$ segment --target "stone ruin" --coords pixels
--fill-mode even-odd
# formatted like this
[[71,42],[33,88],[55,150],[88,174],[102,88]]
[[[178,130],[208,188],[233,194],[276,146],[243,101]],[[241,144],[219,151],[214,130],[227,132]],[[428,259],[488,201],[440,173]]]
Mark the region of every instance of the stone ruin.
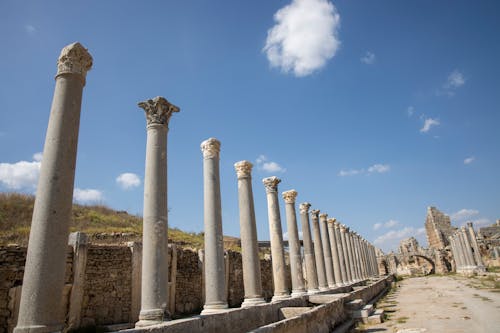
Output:
[[[287,222],[291,286],[287,280],[278,191],[279,178],[271,177],[263,179],[267,199],[270,233],[273,291],[272,301],[267,303],[262,286],[262,271],[257,252],[258,246],[251,177],[252,164],[245,160],[235,164],[238,186],[244,298],[240,308],[229,309],[227,270],[223,241],[219,167],[220,142],[213,137],[202,142],[204,195],[204,228],[205,246],[202,256],[203,268],[204,304],[201,316],[180,320],[171,320],[172,263],[177,256],[170,255],[167,240],[168,221],[167,198],[167,138],[169,119],[180,109],[161,96],[138,103],[145,112],[147,135],[144,189],[143,240],[141,245],[133,246],[131,260],[141,258],[140,268],[130,274],[140,288],[123,297],[130,298],[138,317],[134,332],[155,332],[204,331],[242,332],[252,330],[256,332],[328,332],[352,318],[381,321],[383,313],[373,313],[373,306],[368,303],[387,289],[392,277],[379,277],[376,248],[350,228],[316,209],[309,211],[311,205],[306,202],[300,204],[299,211],[304,240],[301,245],[298,236],[296,201],[299,192],[292,190],[283,192]],[[56,83],[44,148],[44,160],[41,167],[23,276],[14,294],[20,294],[14,333],[36,333],[55,332],[82,327],[83,282],[87,265],[84,236],[77,233],[70,241],[74,249],[71,267],[72,278],[68,281],[68,256],[67,251],[82,96],[87,74],[94,62],[88,51],[78,42],[63,48],[57,64]],[[108,271],[111,276],[118,279],[119,272]],[[64,295],[67,302],[60,302]]]

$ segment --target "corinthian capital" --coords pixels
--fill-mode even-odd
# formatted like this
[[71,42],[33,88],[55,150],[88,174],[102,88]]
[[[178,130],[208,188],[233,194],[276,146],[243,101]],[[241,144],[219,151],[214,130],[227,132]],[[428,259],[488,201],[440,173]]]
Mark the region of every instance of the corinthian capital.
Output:
[[318,216],[320,212],[320,210],[314,209],[310,211],[310,212],[312,219],[317,220],[318,218]]
[[277,192],[277,189],[278,185],[281,181],[282,180],[275,176],[271,176],[273,177],[268,177],[263,179],[262,181],[266,189],[267,194],[268,193]]
[[282,196],[286,203],[291,203],[291,204],[295,203],[296,198],[298,194],[298,192],[294,190],[290,190],[282,193]]
[[343,234],[344,233],[347,231],[348,231],[346,226],[344,224],[340,224],[340,230]]
[[299,204],[299,208],[300,214],[308,214],[309,209],[311,205],[310,203],[306,202]]
[[323,220],[327,220],[328,214],[326,213],[321,213],[319,216],[320,219]]
[[151,125],[156,124],[168,126],[169,120],[173,112],[179,112],[180,110],[178,107],[168,102],[165,98],[161,97],[157,97],[138,103],[138,106],[144,109],[146,115],[147,121],[147,126]]
[[82,75],[84,82],[87,72],[91,69],[92,65],[93,59],[89,52],[80,44],[80,43],[76,42],[75,43],[65,46],[61,51],[57,64],[58,69],[56,77],[62,74],[78,74]]
[[334,225],[336,221],[336,220],[335,218],[331,218],[327,220],[327,222],[330,226],[330,223],[333,227]]
[[219,157],[220,149],[221,144],[219,143],[221,142],[214,138],[209,138],[201,143],[200,147],[203,154],[204,159],[217,158]]
[[238,179],[243,178],[247,178],[251,176],[251,173],[253,165],[251,162],[244,160],[245,161],[240,161],[234,164],[235,169],[237,174]]

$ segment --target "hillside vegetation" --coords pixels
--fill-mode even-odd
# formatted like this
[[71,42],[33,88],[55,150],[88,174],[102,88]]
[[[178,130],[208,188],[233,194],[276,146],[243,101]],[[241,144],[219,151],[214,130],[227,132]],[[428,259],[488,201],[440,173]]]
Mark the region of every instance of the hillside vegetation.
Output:
[[[86,206],[75,204],[73,206],[70,231],[81,231],[88,234],[92,243],[119,243],[142,240],[142,217],[128,214],[126,211],[116,211],[101,205]],[[26,246],[28,242],[31,221],[34,203],[34,196],[14,193],[0,193],[0,245],[5,245],[14,243],[22,246]],[[192,233],[184,232],[175,228],[171,228],[168,233],[169,242],[192,248],[203,248],[203,233]]]

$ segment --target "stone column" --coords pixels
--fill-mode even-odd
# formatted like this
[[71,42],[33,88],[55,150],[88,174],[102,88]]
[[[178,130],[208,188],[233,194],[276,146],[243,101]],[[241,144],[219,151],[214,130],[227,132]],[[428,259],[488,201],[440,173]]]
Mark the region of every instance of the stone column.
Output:
[[363,239],[363,249],[366,260],[366,277],[364,278],[369,278],[372,274],[371,264],[370,259],[368,248],[368,241]]
[[462,271],[466,268],[467,264],[466,260],[462,246],[461,238],[459,234],[459,231],[456,231],[453,236],[455,246],[457,253],[457,257],[460,264],[459,266]]
[[367,278],[367,274],[366,259],[364,250],[364,246],[363,241],[364,241],[362,237],[358,235],[358,236],[356,239],[358,246],[360,254],[361,260],[361,268],[362,278],[365,279]]
[[353,282],[353,278],[350,265],[349,262],[349,256],[347,244],[347,239],[346,235],[347,231],[346,226],[342,224],[341,226],[340,224],[340,232],[341,240],[344,256],[345,267],[346,269],[347,283],[349,284]]
[[458,252],[456,246],[454,236],[452,235],[453,236],[449,236],[448,238],[450,245],[454,261],[455,261],[455,269],[458,273],[461,268],[461,264]]
[[207,314],[216,313],[228,308],[226,293],[225,270],[223,240],[222,221],[219,166],[220,152],[220,142],[214,138],[209,138],[201,143],[201,148],[203,155],[204,195],[204,229],[205,255],[204,259],[205,263],[205,303],[204,308],[201,314]]
[[338,252],[340,270],[341,278],[341,285],[346,285],[348,280],[347,277],[345,262],[344,260],[345,256],[343,251],[341,238],[340,231],[340,225],[336,220],[334,223],[335,240],[337,248],[337,254]]
[[484,263],[483,263],[479,248],[477,241],[475,232],[473,228],[473,223],[468,221],[467,226],[467,230],[471,245],[474,251],[474,256],[476,263],[479,267],[484,268]]
[[318,283],[320,291],[324,291],[329,290],[328,285],[325,268],[325,263],[324,259],[323,246],[321,238],[321,233],[319,223],[319,210],[311,210],[311,214],[313,230],[314,238],[314,246],[316,266],[317,267]]
[[333,265],[334,278],[336,283],[336,286],[341,286],[342,284],[342,280],[340,268],[340,263],[336,240],[335,235],[335,229],[334,224],[337,220],[335,218],[331,218],[327,220],[328,226],[328,231],[330,243],[331,252]]
[[305,202],[300,204],[299,208],[300,212],[302,230],[303,240],[304,256],[306,269],[307,285],[307,289],[309,294],[313,294],[319,292],[318,284],[318,280],[314,252],[310,228],[309,219],[309,209],[312,204]]
[[306,293],[304,286],[304,281],[302,268],[301,247],[299,238],[296,218],[295,201],[298,193],[294,190],[290,190],[282,193],[283,198],[286,204],[285,208],[286,214],[288,237],[289,251],[292,287],[292,297],[305,295]]
[[464,244],[465,253],[467,262],[469,266],[474,267],[472,266],[476,266],[471,247],[467,234],[465,227],[461,227],[460,229],[462,240]]
[[179,108],[171,104],[164,97],[157,97],[137,104],[145,111],[147,122],[147,136],[144,189],[143,228],[143,250],[141,296],[141,309],[136,327],[142,327],[157,324],[169,319],[168,306],[168,243],[167,239],[168,225],[167,190],[167,143],[168,123],[173,112],[179,112]]
[[351,246],[353,254],[353,261],[355,272],[356,279],[360,282],[361,278],[359,266],[360,261],[359,258],[359,254],[357,249],[355,240],[356,234],[353,230],[350,234]]
[[286,284],[286,267],[284,254],[283,239],[280,214],[279,204],[277,192],[278,184],[282,181],[278,178],[273,176],[273,177],[264,178],[263,181],[266,191],[268,207],[268,216],[270,232],[271,253],[273,272],[274,293],[272,301],[276,301],[289,298],[289,291]]
[[69,306],[68,317],[68,330],[79,328],[80,327],[84,292],[85,278],[88,248],[87,244],[88,238],[86,234],[81,232],[76,232],[70,233],[68,245],[73,246],[73,281],[71,289]]
[[249,161],[239,161],[234,166],[237,174],[238,182],[238,192],[240,216],[240,233],[242,253],[243,280],[244,284],[245,298],[242,307],[265,303],[262,292],[260,261],[258,254],[258,248],[256,223],[251,177],[252,165]]
[[22,290],[18,320],[14,333],[37,333],[62,331],[64,322],[61,300],[63,293],[66,263],[67,246],[71,216],[78,137],[82,97],[87,71],[92,67],[92,57],[80,43],[74,43],[63,48],[57,63],[58,68],[54,93],[47,131],[34,208]]
[[319,214],[319,222],[321,234],[323,250],[325,266],[326,276],[329,289],[336,287],[333,269],[333,264],[329,237],[327,225],[327,219],[328,215],[325,213]]

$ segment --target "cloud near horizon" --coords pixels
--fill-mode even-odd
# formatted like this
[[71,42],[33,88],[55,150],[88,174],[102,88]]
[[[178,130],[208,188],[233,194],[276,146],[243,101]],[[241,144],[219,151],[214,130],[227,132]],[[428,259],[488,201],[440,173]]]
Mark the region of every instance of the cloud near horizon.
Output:
[[8,189],[15,190],[35,190],[37,185],[40,171],[42,157],[42,153],[35,153],[32,157],[33,161],[21,161],[14,163],[0,163],[0,183]]
[[362,174],[371,175],[369,174],[380,173],[385,173],[390,171],[390,165],[388,164],[375,164],[365,169],[352,169],[344,170],[342,169],[337,175],[343,177],[348,176],[352,176]]
[[377,230],[383,227],[387,228],[391,228],[400,224],[398,221],[392,219],[384,223],[375,223],[373,227],[374,230]]
[[298,77],[303,77],[309,75],[325,66],[328,60],[332,59],[340,46],[340,41],[338,35],[338,31],[340,27],[340,17],[334,5],[329,0],[292,0],[292,2],[278,10],[274,15],[275,25],[268,30],[266,42],[263,49],[271,66],[280,68],[285,73],[291,72]]
[[420,228],[408,227],[404,227],[397,230],[391,230],[377,237],[373,242],[377,246],[381,247],[384,252],[397,249],[401,240],[411,237],[415,237],[419,243],[422,247],[425,240],[424,236],[426,232],[424,227]]
[[140,186],[141,185],[141,181],[140,177],[136,174],[132,173],[121,173],[116,179],[117,184],[123,189],[125,190]]
[[269,173],[275,173],[277,172],[282,173],[286,172],[286,169],[284,168],[276,162],[272,161],[269,161],[267,157],[264,155],[259,155],[257,159],[256,160],[256,164],[258,169]]
[[101,191],[94,189],[85,189],[75,188],[74,191],[73,196],[73,200],[76,202],[83,204],[95,203],[99,203],[103,201],[104,199],[103,193]]

